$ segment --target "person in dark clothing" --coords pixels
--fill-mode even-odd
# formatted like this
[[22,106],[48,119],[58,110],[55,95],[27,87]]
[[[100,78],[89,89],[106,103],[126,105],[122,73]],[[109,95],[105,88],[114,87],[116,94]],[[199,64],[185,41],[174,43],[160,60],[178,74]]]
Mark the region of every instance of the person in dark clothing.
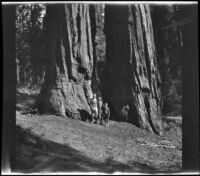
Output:
[[102,107],[102,119],[107,123],[108,127],[109,125],[110,111],[108,105],[108,103],[105,103]]
[[127,105],[122,108],[122,113],[126,120],[128,121],[128,117],[129,109],[129,105]]

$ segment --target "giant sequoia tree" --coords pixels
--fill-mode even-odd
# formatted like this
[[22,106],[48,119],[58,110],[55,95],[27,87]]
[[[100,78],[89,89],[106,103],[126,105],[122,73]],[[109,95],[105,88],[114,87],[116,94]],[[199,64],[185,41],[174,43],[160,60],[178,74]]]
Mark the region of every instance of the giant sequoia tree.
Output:
[[180,113],[181,108],[177,106],[181,103],[181,87],[177,85],[177,80],[179,85],[181,80],[181,52],[183,43],[182,38],[182,24],[180,23],[184,22],[184,19],[177,19],[180,10],[180,6],[168,5],[164,6],[153,6],[153,20],[156,43],[157,52],[158,56],[158,62],[160,73],[161,73],[162,83],[161,92],[162,90],[163,108],[162,106],[163,113],[167,113],[174,112]]
[[[124,119],[126,118],[134,123],[138,123],[140,127],[159,134],[163,133],[160,121],[160,97],[161,97],[159,88],[160,84],[160,81],[156,58],[154,40],[151,18],[149,6],[141,4],[142,5],[124,6],[106,6],[105,11],[105,20],[107,64],[107,70],[108,79],[106,83],[106,96],[111,103],[115,112],[117,112],[118,116]],[[129,112],[124,113],[124,109]]]
[[40,93],[39,98],[39,110],[44,112],[48,112],[55,113],[59,115],[72,117],[75,118],[80,118],[80,112],[90,112],[88,101],[91,93],[91,76],[93,69],[93,52],[90,27],[89,9],[88,5],[82,4],[68,4],[66,5],[48,5],[46,14],[47,18],[46,26],[47,30],[48,49],[48,53],[49,63],[47,67],[45,81]]
[[[160,120],[160,93],[159,86],[160,82],[156,59],[152,24],[151,19],[150,10],[148,5],[118,6],[106,6],[105,13],[106,54],[106,72],[102,82],[103,84],[103,97],[109,103],[116,115],[124,120],[128,120],[151,132],[161,134],[162,130]],[[47,68],[45,81],[40,93],[38,100],[40,111],[55,113],[59,115],[77,118],[81,118],[81,112],[90,113],[89,102],[89,98],[91,95],[91,80],[94,67],[93,47],[92,42],[91,28],[89,12],[89,6],[84,4],[70,4],[65,5],[47,6],[47,25],[48,47],[48,53],[49,63]]]

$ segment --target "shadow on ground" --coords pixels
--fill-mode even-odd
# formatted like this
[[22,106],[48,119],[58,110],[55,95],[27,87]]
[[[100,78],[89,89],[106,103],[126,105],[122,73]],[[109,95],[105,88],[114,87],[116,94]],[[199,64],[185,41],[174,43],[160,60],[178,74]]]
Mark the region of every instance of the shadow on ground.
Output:
[[18,92],[16,92],[16,98],[17,102],[16,107],[17,110],[22,110],[26,111],[29,110],[34,107],[36,97],[38,96],[36,95],[28,95],[24,93]]
[[88,157],[82,153],[66,145],[62,145],[51,141],[43,140],[42,138],[35,135],[30,132],[30,130],[25,130],[18,126],[16,128],[16,137],[17,141],[16,146],[16,164],[14,169],[13,167],[13,172],[31,173],[40,172],[102,172],[111,173],[119,171],[120,172],[148,171],[154,171],[155,169],[145,164],[133,162],[130,162],[130,165],[126,165],[120,162],[116,161],[109,157],[106,161],[102,162],[92,159]]

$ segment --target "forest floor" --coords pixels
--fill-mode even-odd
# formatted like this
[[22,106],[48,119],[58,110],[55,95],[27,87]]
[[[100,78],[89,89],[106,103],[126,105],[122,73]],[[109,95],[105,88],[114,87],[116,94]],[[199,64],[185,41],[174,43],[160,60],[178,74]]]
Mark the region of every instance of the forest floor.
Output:
[[147,133],[131,124],[126,122],[110,121],[110,126],[108,127],[87,122],[51,115],[35,115],[31,116],[22,113],[32,108],[36,97],[37,96],[35,92],[27,92],[20,90],[17,93],[16,127],[16,172],[25,172],[29,173],[44,172],[90,172],[105,173],[122,172],[120,173],[143,171],[141,172],[172,171],[180,171],[182,167],[182,130],[180,126],[175,123],[166,124],[166,135],[163,137]]

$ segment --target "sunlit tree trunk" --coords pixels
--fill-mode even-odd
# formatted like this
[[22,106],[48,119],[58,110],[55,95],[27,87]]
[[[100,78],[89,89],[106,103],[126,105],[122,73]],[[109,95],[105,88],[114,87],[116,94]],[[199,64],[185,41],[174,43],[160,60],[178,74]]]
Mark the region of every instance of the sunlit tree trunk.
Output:
[[45,80],[40,93],[38,101],[38,107],[41,112],[48,112],[55,113],[62,116],[66,116],[78,119],[80,119],[82,114],[90,114],[89,99],[91,96],[91,77],[93,69],[93,50],[91,36],[91,31],[88,5],[84,4],[69,4],[63,5],[47,5],[47,27],[47,34],[48,56],[49,62],[47,67]]

